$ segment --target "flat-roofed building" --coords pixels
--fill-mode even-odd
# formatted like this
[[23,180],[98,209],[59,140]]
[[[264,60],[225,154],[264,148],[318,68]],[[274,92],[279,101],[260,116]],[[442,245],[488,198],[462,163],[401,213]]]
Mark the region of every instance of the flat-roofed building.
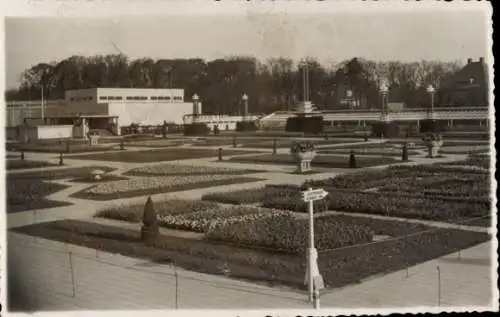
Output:
[[[115,135],[120,135],[120,126],[127,126],[134,123],[145,125],[159,125],[165,121],[179,124],[183,124],[183,117],[193,112],[193,102],[184,102],[184,89],[147,89],[125,88],[90,88],[92,89],[71,90],[65,91],[65,100],[49,101],[11,102],[7,103],[8,110],[7,115],[8,126],[17,126],[23,123],[25,118],[32,119],[41,118],[46,124],[74,124],[84,127],[79,135],[84,135],[90,130],[106,130]],[[201,109],[201,103],[198,101],[198,108]]]

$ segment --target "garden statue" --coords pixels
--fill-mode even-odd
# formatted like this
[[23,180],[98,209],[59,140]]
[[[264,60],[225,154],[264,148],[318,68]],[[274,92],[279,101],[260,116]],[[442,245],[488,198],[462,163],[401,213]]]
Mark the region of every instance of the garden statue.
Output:
[[298,173],[311,172],[311,162],[316,154],[315,148],[314,144],[308,141],[304,142],[297,142],[293,141],[290,151],[293,157],[298,163],[298,167],[297,171]]
[[408,145],[406,142],[403,146],[402,151],[402,161],[403,161],[407,162],[408,160]]
[[151,196],[149,196],[144,207],[144,211],[141,232],[141,240],[145,245],[152,246],[156,238],[159,233],[159,226],[156,212],[152,201]]
[[426,146],[427,146],[428,152],[428,157],[433,158],[437,157],[440,149],[443,143],[442,136],[438,133],[429,133],[424,136],[423,141]]
[[349,167],[351,168],[355,168],[357,167],[355,153],[354,155],[354,151],[351,150],[350,154]]
[[168,126],[166,121],[164,121],[162,127],[162,134],[163,138],[167,138]]
[[222,148],[219,148],[218,151],[218,160],[221,161],[222,161]]

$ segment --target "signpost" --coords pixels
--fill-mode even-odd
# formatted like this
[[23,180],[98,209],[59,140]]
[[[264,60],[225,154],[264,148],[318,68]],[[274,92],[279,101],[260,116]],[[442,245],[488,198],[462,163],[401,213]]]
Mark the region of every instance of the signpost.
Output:
[[314,235],[313,212],[313,201],[324,199],[328,193],[323,189],[315,189],[309,188],[308,190],[302,192],[302,199],[308,203],[309,225],[309,244],[307,260],[308,260],[306,274],[306,283],[308,284],[309,296],[309,300],[314,303],[314,308],[319,310],[319,290],[324,288],[324,282],[319,270],[317,261],[318,255],[316,248],[314,246]]

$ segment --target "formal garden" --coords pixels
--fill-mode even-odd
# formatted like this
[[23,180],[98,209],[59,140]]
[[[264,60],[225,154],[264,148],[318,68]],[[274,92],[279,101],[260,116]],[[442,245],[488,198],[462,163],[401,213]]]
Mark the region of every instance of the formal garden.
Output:
[[[424,165],[407,164],[426,156],[426,143],[399,141],[364,143],[362,139],[355,140],[337,139],[307,141],[287,138],[237,138],[235,150],[235,137],[221,139],[204,138],[184,140],[166,139],[128,140],[126,147],[144,145],[142,150],[118,150],[67,156],[64,161],[81,160],[97,163],[83,167],[60,166],[41,160],[9,159],[7,165],[7,208],[10,213],[66,206],[72,203],[49,200],[49,196],[77,184],[87,186],[70,194],[69,198],[88,200],[96,204],[96,212],[92,218],[54,220],[11,229],[17,232],[163,263],[173,263],[186,269],[273,285],[283,285],[299,289],[304,288],[305,260],[308,232],[306,205],[301,198],[301,191],[311,188],[322,188],[329,193],[325,199],[314,202],[315,216],[315,241],[319,254],[319,266],[327,288],[336,288],[360,282],[371,276],[400,270],[489,240],[490,236],[485,231],[461,229],[454,224],[476,227],[491,227],[491,212],[490,158],[484,151],[484,145],[461,143],[441,147],[444,156],[459,154],[464,159]],[[296,166],[300,184],[260,184],[268,179],[266,166]],[[165,198],[151,200],[152,195],[187,191],[194,189],[205,189],[199,199]],[[221,190],[220,186],[236,186],[249,183],[248,188]],[[121,199],[136,197],[140,203],[121,204]],[[323,175],[329,169],[346,169],[341,173]],[[115,172],[120,163],[129,163],[130,168]],[[277,148],[290,148],[290,153],[275,153]],[[196,163],[173,162],[193,159]],[[444,152],[458,147],[456,154]],[[439,227],[425,221],[440,222]],[[468,155],[461,154],[463,149],[469,149]],[[253,169],[251,164],[259,164],[259,169]],[[113,204],[99,204],[113,199]],[[308,177],[310,172],[319,177]]]

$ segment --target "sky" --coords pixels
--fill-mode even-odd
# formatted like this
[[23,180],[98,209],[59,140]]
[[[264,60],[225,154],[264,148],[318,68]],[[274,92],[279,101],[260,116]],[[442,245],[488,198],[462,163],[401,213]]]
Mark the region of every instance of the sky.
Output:
[[136,17],[131,16],[109,17],[7,17],[5,21],[5,40],[6,88],[18,87],[21,72],[37,63],[58,61],[73,55],[89,55],[123,53],[132,58],[146,57],[157,58],[187,58],[198,57],[207,60],[234,55],[254,56],[261,60],[273,57],[289,57],[296,60],[308,56],[314,57],[327,64],[355,57],[384,61],[390,60],[409,61],[429,60],[464,61],[468,58],[478,59],[489,54],[487,39],[489,18],[484,10],[469,10],[394,12],[335,12],[308,14],[287,13],[247,14],[162,16]]

